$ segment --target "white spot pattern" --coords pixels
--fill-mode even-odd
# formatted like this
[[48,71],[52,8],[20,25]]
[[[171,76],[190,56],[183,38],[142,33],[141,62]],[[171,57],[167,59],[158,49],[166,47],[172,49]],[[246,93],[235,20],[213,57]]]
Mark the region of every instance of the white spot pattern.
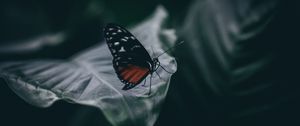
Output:
[[122,46],[120,50],[118,51],[121,52],[126,52],[123,46]]
[[115,42],[114,45],[116,46],[120,44],[120,42]]

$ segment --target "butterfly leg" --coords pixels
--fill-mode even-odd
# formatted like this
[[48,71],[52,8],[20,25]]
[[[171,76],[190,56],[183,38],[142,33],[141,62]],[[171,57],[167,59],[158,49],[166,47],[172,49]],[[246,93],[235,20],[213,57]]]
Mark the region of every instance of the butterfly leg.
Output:
[[161,65],[159,65],[163,70],[170,74],[175,74],[173,73],[168,71]]
[[148,78],[145,78],[144,83],[145,84],[141,85],[145,87],[146,83],[146,79]]
[[152,94],[151,93],[151,89],[152,81],[152,74],[150,74],[150,85],[148,95]]
[[155,72],[161,80],[163,80],[159,74],[155,71]]

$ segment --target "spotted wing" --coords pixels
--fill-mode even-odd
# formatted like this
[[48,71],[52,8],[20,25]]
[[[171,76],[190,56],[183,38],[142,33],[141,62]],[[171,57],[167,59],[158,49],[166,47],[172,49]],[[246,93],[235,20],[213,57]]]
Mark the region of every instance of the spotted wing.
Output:
[[119,78],[125,85],[123,89],[126,90],[130,89],[139,84],[150,72],[151,71],[153,62],[150,56],[146,50],[140,42],[128,31],[124,28],[118,25],[114,24],[109,24],[105,27],[104,31],[104,35],[108,46],[111,53],[113,57],[113,65],[116,72]]

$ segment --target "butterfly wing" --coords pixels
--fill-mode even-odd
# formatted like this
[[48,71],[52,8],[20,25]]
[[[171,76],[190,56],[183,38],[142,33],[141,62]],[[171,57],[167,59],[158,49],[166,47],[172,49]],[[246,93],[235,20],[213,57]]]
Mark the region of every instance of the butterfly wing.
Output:
[[113,65],[116,72],[119,78],[125,85],[123,88],[125,90],[131,89],[137,85],[149,75],[150,71],[151,71],[153,62],[150,56],[146,50],[140,42],[128,31],[124,28],[118,25],[114,24],[108,24],[104,29],[104,35],[108,46],[113,57]]
[[125,85],[123,88],[123,90],[127,90],[132,88],[139,84],[145,78],[149,75],[151,66],[149,63],[136,55],[132,54],[120,53],[119,56],[113,59],[113,66],[118,76],[118,77]]

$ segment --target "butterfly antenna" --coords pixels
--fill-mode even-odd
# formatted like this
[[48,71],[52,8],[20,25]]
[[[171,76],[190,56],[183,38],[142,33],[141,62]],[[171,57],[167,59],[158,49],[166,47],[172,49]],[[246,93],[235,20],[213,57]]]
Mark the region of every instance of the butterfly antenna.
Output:
[[172,47],[169,48],[161,54],[157,56],[157,58],[161,56],[167,52],[169,52],[171,50],[184,43],[184,41],[182,41],[178,43]]
[[162,81],[163,79],[161,77],[157,72],[156,70],[155,72]]

